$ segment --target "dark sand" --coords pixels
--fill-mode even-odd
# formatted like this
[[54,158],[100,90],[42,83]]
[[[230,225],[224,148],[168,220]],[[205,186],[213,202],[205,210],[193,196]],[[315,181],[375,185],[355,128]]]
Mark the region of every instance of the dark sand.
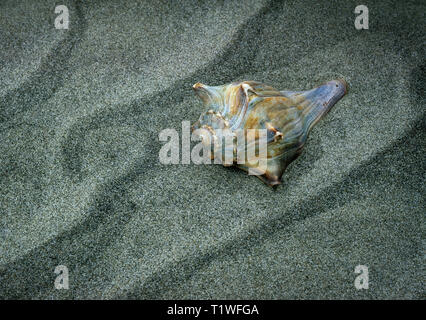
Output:
[[[227,298],[286,299],[290,298],[425,299],[425,48],[425,1],[362,1],[370,10],[369,30],[356,31],[354,8],[360,1],[243,1],[196,4],[186,1],[103,1],[61,2],[70,8],[70,30],[55,30],[55,1],[7,1],[0,2],[0,298],[4,299]],[[285,172],[282,185],[274,191],[259,180],[236,169],[201,165],[160,165],[158,132],[165,128],[180,129],[182,120],[196,121],[203,107],[190,88],[196,82],[217,85],[238,80],[258,80],[280,89],[303,90],[342,76],[350,84],[350,91],[312,131],[303,154]],[[66,265],[70,273],[70,290],[54,290],[55,266]],[[354,289],[355,265],[368,265],[370,280],[368,291]]]

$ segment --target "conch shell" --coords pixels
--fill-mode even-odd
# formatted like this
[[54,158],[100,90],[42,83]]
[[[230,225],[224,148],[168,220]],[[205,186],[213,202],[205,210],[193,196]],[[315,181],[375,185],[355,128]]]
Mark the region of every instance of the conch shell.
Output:
[[[288,165],[299,156],[313,126],[346,94],[347,86],[345,80],[333,80],[308,91],[280,91],[261,83],[253,81],[247,81],[218,86],[208,86],[197,82],[193,88],[204,104],[207,110],[192,127],[192,131],[203,132],[208,132],[209,137],[202,133],[198,135],[204,143],[209,144],[212,148],[211,158],[217,158],[217,151],[221,151],[218,156],[220,161],[223,165],[234,165],[257,176],[267,184],[273,186],[280,184],[283,173]],[[256,145],[260,138],[259,134],[248,135],[251,128],[266,133],[263,137],[266,142],[266,153],[255,161],[245,154],[249,145]],[[239,135],[245,139],[242,150],[238,147],[235,137]],[[231,136],[231,143],[222,143],[227,134]],[[260,159],[266,166],[263,171],[259,169]],[[255,147],[255,152],[259,153],[259,147]],[[224,158],[225,153],[229,158]]]

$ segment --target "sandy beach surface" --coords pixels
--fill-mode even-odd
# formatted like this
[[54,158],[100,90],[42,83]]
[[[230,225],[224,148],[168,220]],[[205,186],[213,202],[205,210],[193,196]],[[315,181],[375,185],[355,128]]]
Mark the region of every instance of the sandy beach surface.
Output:
[[[59,30],[54,28],[56,0],[0,1],[0,299],[425,299],[425,54],[426,6],[424,1],[362,1],[369,9],[369,30],[357,30],[354,25],[356,1],[76,1],[61,1],[69,10],[69,30]],[[279,89],[306,90],[338,77],[349,83],[349,92],[312,130],[303,154],[287,168],[281,185],[274,190],[241,170],[214,165],[162,165],[159,160],[159,131],[171,127],[181,132],[182,121],[196,122],[204,107],[191,88],[195,82],[218,85],[241,80],[257,80]],[[69,269],[69,290],[55,290],[55,267],[64,264]],[[356,265],[368,266],[370,288],[359,291],[354,287]]]

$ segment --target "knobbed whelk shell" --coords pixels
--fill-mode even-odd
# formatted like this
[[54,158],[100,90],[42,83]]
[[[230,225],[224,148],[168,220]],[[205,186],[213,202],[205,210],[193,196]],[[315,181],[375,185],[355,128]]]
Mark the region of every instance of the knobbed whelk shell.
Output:
[[[203,142],[211,146],[211,158],[220,158],[222,165],[234,165],[259,177],[266,183],[271,186],[280,184],[283,173],[288,165],[299,156],[312,128],[346,93],[347,86],[345,80],[333,80],[308,91],[280,91],[261,83],[253,81],[247,81],[219,86],[208,86],[197,82],[193,88],[204,104],[207,110],[192,127],[193,131],[202,131],[210,133],[207,140],[204,134],[199,134]],[[254,129],[266,133],[263,137],[266,142],[266,152],[261,156],[259,151],[261,144],[257,145],[261,138],[260,134],[249,135],[250,129]],[[254,143],[255,152],[259,153],[258,161],[253,161],[255,155],[246,155],[248,147]],[[240,145],[236,141],[237,136],[245,139],[241,154]],[[227,135],[232,137],[231,143],[224,143],[223,140]],[[266,166],[264,170],[260,170],[261,159]],[[224,155],[230,155],[231,161],[226,161]]]

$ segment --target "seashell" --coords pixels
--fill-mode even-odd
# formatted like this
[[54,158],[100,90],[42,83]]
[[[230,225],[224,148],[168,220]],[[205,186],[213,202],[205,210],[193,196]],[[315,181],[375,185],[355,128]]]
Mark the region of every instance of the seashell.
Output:
[[[280,184],[282,176],[287,166],[301,154],[311,128],[346,94],[347,86],[345,80],[333,80],[308,91],[280,91],[261,83],[253,81],[247,81],[219,86],[208,86],[197,82],[193,88],[204,104],[206,111],[192,127],[193,133],[197,132],[203,143],[211,147],[210,158],[224,165],[234,165],[257,176],[267,184],[273,186]],[[256,147],[256,142],[266,141],[266,151],[260,156],[261,144]],[[255,153],[259,153],[258,158],[254,155],[248,156],[249,146],[254,146]],[[257,130],[265,134],[248,134],[252,130]],[[238,143],[236,137],[240,137],[244,143]],[[260,166],[261,161],[266,166],[261,171]],[[224,142],[228,136],[228,143]]]

